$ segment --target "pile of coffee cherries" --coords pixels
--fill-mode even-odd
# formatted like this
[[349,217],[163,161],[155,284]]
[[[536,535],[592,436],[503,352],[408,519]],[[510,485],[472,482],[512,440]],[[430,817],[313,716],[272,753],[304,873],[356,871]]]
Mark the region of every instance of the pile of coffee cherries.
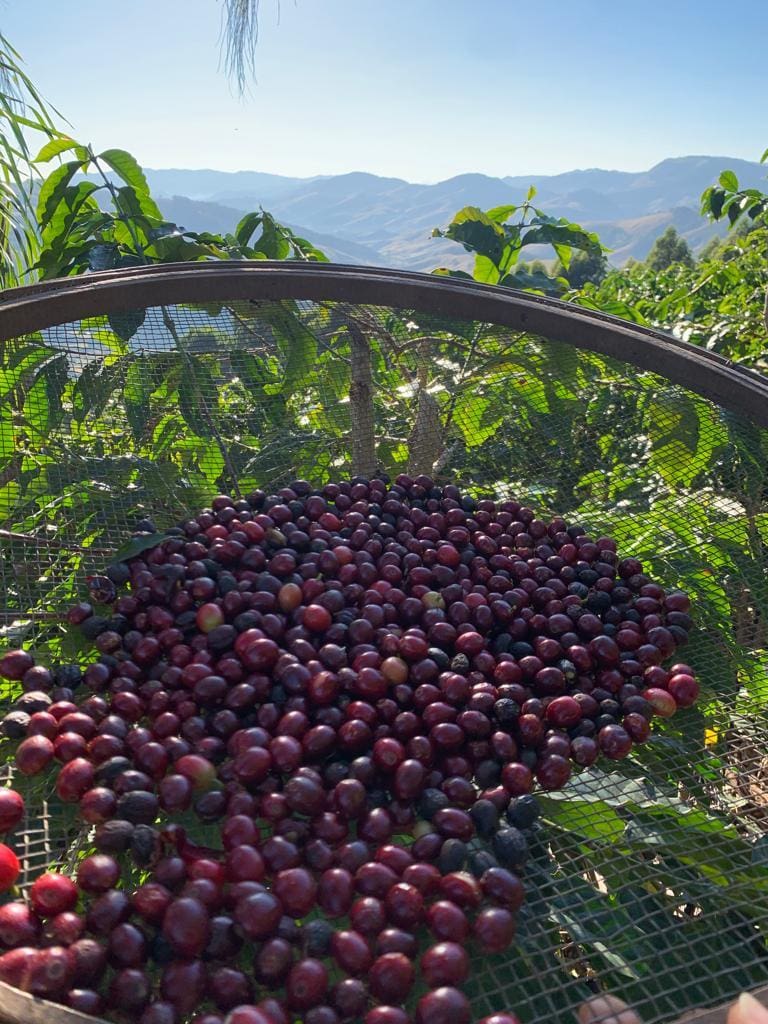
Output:
[[[557,518],[545,522],[517,501],[478,500],[425,477],[355,479],[316,490],[301,480],[271,496],[258,491],[241,500],[220,495],[199,515],[160,536],[147,521],[133,557],[89,579],[90,597],[67,613],[100,654],[86,666],[39,667],[27,651],[8,651],[0,661],[0,675],[20,683],[22,693],[2,725],[7,736],[19,739],[15,770],[26,777],[49,771],[58,800],[75,805],[89,831],[90,852],[68,873],[46,873],[32,883],[28,898],[0,905],[0,980],[88,1013],[152,1024],[344,1024],[469,1024],[473,1015],[462,987],[471,973],[468,950],[495,955],[510,948],[524,892],[521,880],[540,809],[532,790],[561,788],[576,767],[626,757],[650,735],[652,719],[694,704],[699,688],[689,665],[662,666],[687,639],[689,599],[650,580],[636,558],[619,558],[615,542]],[[8,789],[0,793],[0,828],[14,829],[23,817],[23,803]],[[514,1013],[500,1009],[483,1024],[516,1024]]]

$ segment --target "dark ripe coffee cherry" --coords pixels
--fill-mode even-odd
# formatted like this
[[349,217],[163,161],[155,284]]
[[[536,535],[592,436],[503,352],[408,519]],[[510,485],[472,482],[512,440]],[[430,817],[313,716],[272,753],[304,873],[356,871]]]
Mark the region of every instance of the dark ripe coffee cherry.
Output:
[[231,967],[224,966],[219,968],[210,974],[208,981],[208,991],[217,1008],[223,1011],[227,1011],[239,1005],[250,1003],[253,997],[253,986],[249,978],[241,971]]
[[505,1011],[493,1013],[489,1016],[483,1018],[478,1024],[522,1024],[516,1014]]
[[[423,862],[416,862],[405,869],[402,876],[402,881],[417,888],[427,900],[432,897],[438,892],[441,875],[440,867]],[[445,842],[459,842],[451,840]]]
[[339,1024],[340,1019],[339,1015],[332,1006],[325,1005],[321,1005],[308,1010],[304,1016],[304,1024]]
[[389,921],[394,925],[401,928],[412,930],[422,921],[424,913],[424,898],[420,890],[414,886],[404,882],[400,882],[389,889],[386,894],[384,904]]
[[105,948],[98,942],[91,938],[84,938],[78,940],[69,947],[74,957],[74,969],[73,984],[80,986],[91,986],[96,987],[105,970],[107,961]]
[[538,768],[536,778],[544,790],[552,790],[562,788],[571,776],[571,763],[566,757],[556,754],[545,755]]
[[102,1013],[104,1006],[104,1002],[101,996],[95,991],[81,988],[70,989],[66,996],[66,1005],[72,1009],[90,1016],[94,1016]]
[[10,948],[18,946],[34,946],[40,933],[40,921],[23,902],[11,902],[0,906],[0,944],[6,948]]
[[77,885],[84,891],[90,893],[101,893],[113,888],[117,883],[120,877],[120,868],[118,862],[112,857],[102,854],[97,854],[85,858],[79,863],[77,875]]
[[202,1000],[205,991],[206,981],[206,972],[203,963],[199,960],[189,960],[168,963],[164,968],[160,981],[160,993],[164,999],[173,1003],[179,1016],[185,1016],[192,1013]]
[[[467,844],[458,839],[446,839],[442,844],[438,858],[438,867],[440,872],[444,874],[462,869],[466,863],[468,852]],[[498,820],[498,814],[496,814],[496,820]]]
[[464,995],[456,988],[444,986],[433,990],[420,998],[417,1004],[415,1020],[417,1024],[469,1024],[471,1017],[470,1004]]
[[470,809],[469,813],[478,835],[483,839],[488,839],[494,835],[499,821],[499,812],[494,804],[488,800],[478,800]]
[[470,840],[474,834],[475,828],[471,817],[467,812],[454,807],[446,807],[436,812],[432,819],[433,826],[439,833],[447,838],[456,838],[466,842]]
[[345,978],[337,983],[333,988],[330,994],[330,1001],[342,1020],[349,1021],[359,1020],[369,1002],[368,989],[362,980],[354,978]]
[[441,810],[450,807],[450,802],[448,798],[441,790],[433,788],[429,788],[424,790],[419,801],[418,806],[419,814],[424,818],[429,821],[433,820],[434,816]]
[[628,755],[632,748],[632,740],[628,732],[622,727],[618,725],[606,725],[600,731],[597,738],[599,749],[606,756],[612,759],[622,759]]
[[[320,876],[317,889],[317,904],[329,917],[334,918],[344,916],[352,905],[356,884],[356,880],[350,872],[343,868],[330,868]],[[384,867],[375,864],[374,867]],[[363,891],[358,886],[359,891]]]
[[249,938],[255,940],[268,938],[275,934],[283,913],[282,905],[272,893],[264,891],[255,893],[237,901],[234,915],[236,922],[244,934]]
[[427,927],[437,940],[461,943],[465,941],[469,934],[470,924],[465,914],[456,904],[446,900],[439,900],[428,907],[426,914]]
[[98,935],[109,935],[114,928],[129,917],[131,908],[127,895],[121,890],[112,889],[102,894],[90,903],[86,916],[87,926],[90,931]]
[[366,973],[373,962],[374,958],[369,942],[360,932],[349,930],[334,932],[331,941],[331,953],[339,967],[346,972],[353,975],[362,975]]
[[377,1005],[368,1011],[364,1019],[363,1024],[409,1024],[410,1018],[406,1012],[401,1007],[382,1005]]
[[147,958],[147,945],[144,935],[140,929],[129,923],[122,923],[113,929],[108,939],[108,954],[110,961],[114,966],[122,968],[140,968]]
[[273,881],[273,892],[282,905],[284,912],[295,919],[305,917],[314,906],[317,894],[317,885],[312,875],[304,868],[297,867],[278,872]]
[[398,882],[398,878],[395,872],[384,864],[376,862],[367,862],[360,867],[355,874],[354,882],[357,892],[363,895],[372,895],[383,900],[390,888]]
[[177,953],[184,957],[193,958],[200,956],[205,949],[210,938],[210,925],[208,911],[202,902],[189,897],[182,897],[170,903],[163,916],[162,927],[163,936]]
[[515,828],[522,829],[530,828],[540,816],[541,812],[539,804],[535,797],[531,795],[525,795],[511,799],[507,808],[506,815],[508,823]]
[[259,981],[268,986],[274,988],[282,984],[287,976],[294,959],[294,952],[292,944],[281,937],[275,937],[264,943],[256,954],[254,965],[254,972]]
[[321,957],[327,954],[330,948],[331,940],[335,932],[334,928],[327,922],[321,919],[316,919],[306,923],[301,930],[301,942],[306,955],[312,957]]
[[439,886],[439,892],[441,897],[464,909],[473,909],[479,906],[481,899],[481,891],[478,881],[469,872],[454,872],[444,876],[441,880]]
[[597,743],[593,738],[585,736],[578,736],[571,741],[571,757],[574,762],[581,766],[588,766],[594,763],[598,755],[598,747]]
[[[268,1012],[258,1006],[250,1005],[242,1005],[233,1009],[226,1017],[226,1024],[276,1024],[277,1021],[280,1024],[287,1024],[288,1018],[284,1015],[282,1019],[273,1012]],[[281,1009],[281,1004],[277,1003],[275,1009],[277,1011]]]
[[625,715],[622,721],[622,725],[633,741],[637,743],[642,743],[646,741],[650,734],[650,725],[648,719],[641,714],[635,712],[631,712]]
[[6,652],[0,659],[0,676],[6,679],[16,681],[21,680],[26,672],[33,668],[34,664],[34,658],[27,652],[19,649]]
[[321,1004],[326,997],[328,986],[328,971],[322,962],[311,958],[307,958],[294,964],[289,973],[285,984],[286,1000],[289,1007],[296,1010],[308,1010]]
[[483,873],[480,879],[480,886],[485,897],[497,905],[504,907],[514,912],[521,906],[525,898],[525,892],[521,880],[514,874],[502,867],[491,867]]
[[369,971],[367,980],[373,997],[382,1002],[396,1004],[404,1001],[413,985],[415,974],[412,962],[404,953],[386,953],[376,959]]
[[523,867],[527,861],[529,856],[528,846],[525,836],[518,828],[506,828],[498,831],[493,839],[492,845],[494,853],[503,867],[514,869]]
[[699,695],[699,685],[692,675],[685,673],[677,673],[672,675],[667,684],[669,692],[674,699],[677,705],[684,708],[692,706],[696,701]]
[[462,984],[467,978],[469,971],[469,958],[463,947],[457,943],[449,942],[443,942],[428,948],[421,957],[420,964],[421,975],[426,983],[431,989],[447,985],[456,986]]
[[513,762],[505,765],[502,769],[501,778],[501,782],[507,792],[512,796],[518,796],[529,793],[533,785],[533,777],[530,768],[523,763]]
[[499,907],[491,907],[480,911],[474,921],[472,926],[473,934],[483,952],[494,953],[505,951],[511,943],[515,933],[515,920],[512,913],[507,909]]

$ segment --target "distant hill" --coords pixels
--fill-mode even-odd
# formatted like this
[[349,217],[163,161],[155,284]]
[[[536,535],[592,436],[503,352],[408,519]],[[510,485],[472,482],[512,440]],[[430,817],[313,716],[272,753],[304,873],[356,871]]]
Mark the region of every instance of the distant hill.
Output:
[[193,230],[230,230],[243,213],[262,206],[310,239],[337,261],[386,265],[428,271],[438,265],[465,266],[469,258],[459,247],[430,237],[433,227],[444,226],[463,205],[486,207],[521,201],[530,184],[537,188],[536,204],[549,212],[570,218],[599,233],[614,264],[621,265],[629,258],[644,259],[656,237],[672,223],[696,250],[725,228],[710,224],[698,215],[699,195],[725,168],[733,170],[744,187],[765,187],[766,166],[729,157],[689,156],[665,160],[646,171],[634,173],[599,169],[576,170],[556,175],[521,175],[497,178],[471,172],[429,186],[361,172],[310,178],[294,178],[249,171],[233,172],[177,169],[145,170],[166,217]]

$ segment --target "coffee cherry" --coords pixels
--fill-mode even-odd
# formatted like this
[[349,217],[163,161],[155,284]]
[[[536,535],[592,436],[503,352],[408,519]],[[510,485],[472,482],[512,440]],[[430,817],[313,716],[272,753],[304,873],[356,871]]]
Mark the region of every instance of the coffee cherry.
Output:
[[0,844],[0,892],[4,892],[14,886],[20,874],[21,868],[18,858],[14,852],[9,847],[4,844]]
[[328,973],[322,962],[313,958],[308,958],[295,963],[290,971],[285,985],[286,993],[286,1002],[290,1008],[305,1011],[321,1004],[326,995],[328,986]]
[[78,898],[78,891],[76,886],[70,879],[63,875],[54,873],[47,873],[38,877],[32,885],[30,891],[30,902],[34,911],[41,917],[52,917],[58,914],[75,909]]
[[368,973],[368,981],[372,995],[377,999],[387,1003],[399,1003],[405,1000],[414,982],[414,969],[410,959],[403,953],[393,952],[384,954],[376,959]]
[[7,832],[12,830],[19,824],[23,817],[25,812],[25,807],[23,799],[20,794],[11,789],[5,788],[0,790],[0,832]]
[[467,999],[458,989],[451,987],[440,987],[421,997],[417,1003],[415,1020],[417,1024],[469,1024],[471,1017],[470,1005]]
[[469,957],[461,945],[451,942],[444,942],[428,948],[422,956],[420,963],[421,974],[427,984],[432,988],[444,986],[456,986],[462,984],[467,978],[469,971]]

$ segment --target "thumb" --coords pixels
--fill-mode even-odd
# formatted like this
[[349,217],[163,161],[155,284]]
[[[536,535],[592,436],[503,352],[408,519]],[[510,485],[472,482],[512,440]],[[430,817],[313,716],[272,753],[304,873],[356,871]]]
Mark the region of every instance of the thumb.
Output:
[[749,993],[743,993],[730,1009],[727,1018],[727,1024],[768,1024],[768,1010]]

